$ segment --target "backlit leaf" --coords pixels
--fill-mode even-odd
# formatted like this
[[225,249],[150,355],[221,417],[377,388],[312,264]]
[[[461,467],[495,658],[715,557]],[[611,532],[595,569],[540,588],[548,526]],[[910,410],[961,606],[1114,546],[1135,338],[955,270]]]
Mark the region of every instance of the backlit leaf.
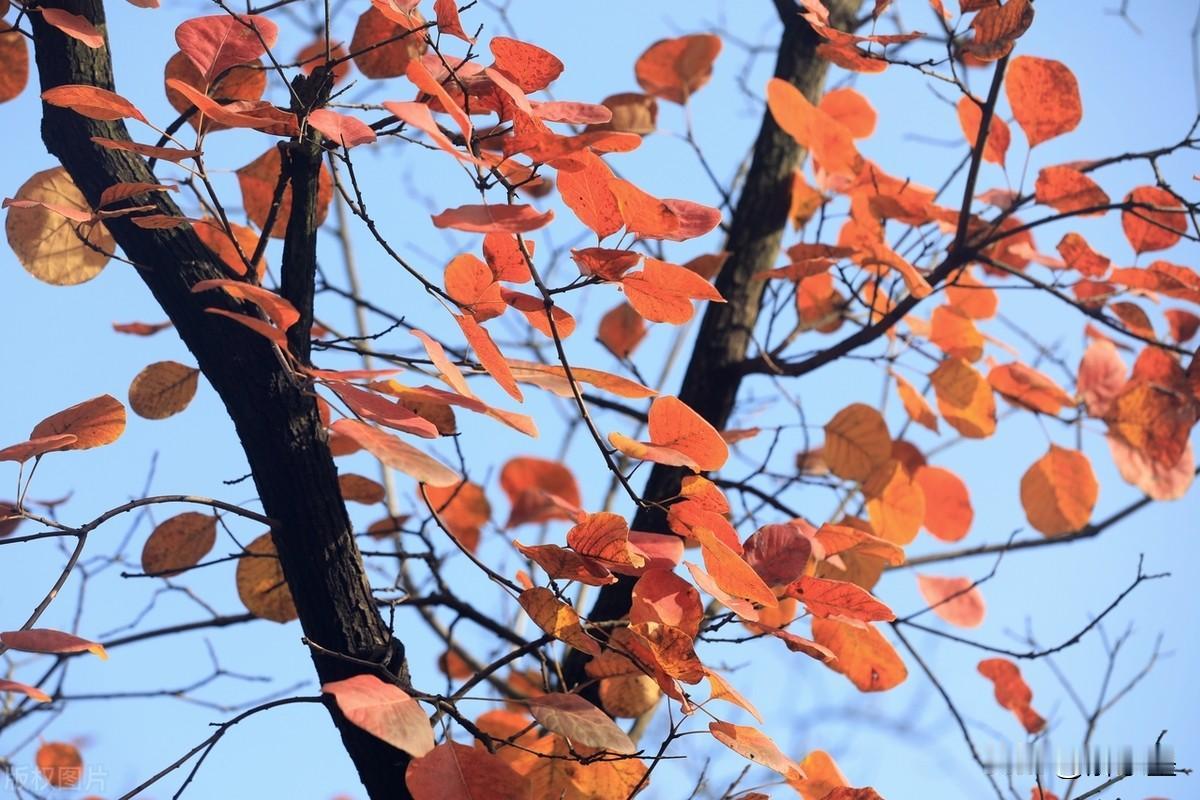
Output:
[[131,409],[141,417],[154,420],[167,418],[182,411],[188,406],[195,394],[200,373],[199,369],[172,361],[160,361],[149,365],[136,375],[129,388],[129,404]]
[[1083,528],[1089,521],[1097,499],[1099,487],[1087,456],[1080,452],[1051,445],[1050,450],[1028,469],[1022,478],[1020,488],[1021,501],[1030,524],[1046,536],[1056,536],[1074,532]]
[[428,719],[418,703],[398,686],[383,681],[374,675],[360,674],[346,679],[322,684],[321,692],[332,695],[340,711],[350,723],[418,759],[430,753],[435,747],[433,732]]
[[1010,60],[1005,81],[1006,94],[1014,116],[1024,132],[1031,148],[1043,142],[1074,130],[1082,119],[1082,105],[1077,81],[1072,72],[1059,61],[1022,55]]
[[185,512],[165,520],[156,526],[144,545],[141,556],[142,569],[145,573],[169,577],[198,564],[212,549],[216,541],[217,518],[211,514],[196,512]]

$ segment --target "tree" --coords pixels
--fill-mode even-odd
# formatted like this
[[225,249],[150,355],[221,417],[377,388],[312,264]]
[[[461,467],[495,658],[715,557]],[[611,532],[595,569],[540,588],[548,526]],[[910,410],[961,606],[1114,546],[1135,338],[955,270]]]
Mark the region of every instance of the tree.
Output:
[[[134,269],[170,322],[115,325],[122,334],[178,336],[195,364],[157,360],[132,379],[127,406],[150,421],[185,411],[202,377],[221,399],[250,469],[256,502],[146,493],[78,524],[29,493],[37,470],[69,469],[70,452],[114,443],[126,429],[126,404],[112,397],[45,399],[46,418],[0,454],[19,467],[2,545],[68,542],[65,561],[29,615],[0,622],[0,651],[45,655],[13,662],[0,731],[21,731],[72,702],[66,670],[85,654],[222,627],[299,621],[322,691],[267,699],[238,710],[197,747],[127,795],[187,769],[184,787],[223,736],[244,720],[287,704],[324,703],[370,797],[628,797],[644,789],[688,733],[702,731],[809,798],[868,798],[819,749],[802,758],[776,743],[779,728],[728,722],[755,710],[725,663],[730,646],[747,645],[796,673],[833,669],[863,693],[892,690],[916,667],[940,695],[980,768],[984,759],[938,668],[909,642],[916,631],[984,652],[976,701],[988,691],[1030,736],[1048,724],[1017,662],[1039,661],[1082,641],[1143,582],[1164,576],[1139,562],[1129,585],[1089,599],[1095,616],[1061,641],[1001,646],[946,629],[982,623],[983,591],[1005,554],[1095,538],[1153,501],[1183,498],[1196,470],[1188,437],[1200,407],[1192,352],[1200,278],[1172,260],[1118,268],[1077,230],[1086,216],[1121,230],[1134,257],[1197,241],[1196,205],[1177,184],[1175,156],[1196,150],[1195,128],[1148,148],[1056,164],[1037,148],[1074,132],[1083,118],[1080,86],[1068,65],[1021,47],[1036,15],[1031,0],[911,3],[778,0],[772,76],[746,71],[747,101],[766,103],[743,170],[717,165],[690,117],[724,52],[721,31],[669,37],[650,45],[633,66],[639,89],[589,103],[542,96],[570,63],[573,30],[559,43],[526,41],[506,26],[508,9],[385,0],[346,10],[289,0],[235,12],[220,1],[173,28],[179,52],[165,64],[167,98],[179,116],[162,126],[139,93],[118,91],[101,0],[14,3],[14,24],[1,36],[6,98],[17,95],[31,49],[42,103],[42,141],[61,166],[36,173],[8,199],[7,239],[24,269],[50,284],[82,284],[115,259]],[[133,571],[173,589],[229,560],[247,613],[219,614],[108,638],[43,625],[69,579],[87,582],[90,535],[127,511],[160,511]],[[969,482],[933,460],[935,447],[989,437],[1033,419],[1046,430],[1046,449],[1013,484],[1031,533],[906,556],[922,527],[941,543],[963,540],[974,521]],[[960,157],[939,191],[918,185],[903,164],[878,164],[862,154],[877,124],[869,87],[880,72],[934,86],[955,110]],[[445,259],[422,252],[394,216],[374,168],[384,152],[415,161],[438,189],[431,226],[455,234]],[[677,115],[711,201],[659,198],[665,176],[627,172],[621,159],[654,141],[659,113]],[[916,578],[924,608],[903,616],[873,591],[883,572],[994,554],[991,573]],[[1069,308],[1054,334],[1085,329],[1090,344],[1075,364],[1031,326],[991,333],[1002,291],[1013,309]],[[857,382],[826,382],[837,410],[812,425],[795,380],[850,366],[885,381],[885,403]],[[673,349],[694,342],[679,388],[643,377],[657,351],[642,343],[649,326],[676,327]],[[589,444],[547,459],[487,446],[503,426],[529,436],[579,433]],[[1098,480],[1086,450],[1103,436],[1126,482],[1124,506],[1097,517]],[[39,773],[54,787],[81,782],[79,748],[55,739],[35,750]],[[409,671],[418,623],[437,634],[448,688],[439,692]],[[363,243],[404,275],[405,295],[371,293],[354,262]],[[757,426],[737,427],[750,384],[775,402]],[[386,506],[385,518],[363,529],[346,501]],[[379,481],[334,464],[355,454],[378,461]],[[1108,171],[1133,165],[1139,177],[1112,200]],[[511,502],[505,537],[490,528],[491,497]],[[607,501],[576,478],[598,465],[608,474]],[[909,441],[916,425],[943,436],[922,450]],[[1042,230],[1060,237],[1052,256],[1033,241]],[[497,701],[481,714],[467,704],[484,690]],[[229,558],[209,557],[220,535],[235,547]],[[1164,326],[1145,298],[1169,299]],[[1111,695],[1090,714],[1084,749]],[[1007,151],[1024,138],[1027,167]],[[1073,392],[1038,367],[1062,369]],[[528,395],[536,416],[511,410]],[[831,65],[843,84],[826,92]]]

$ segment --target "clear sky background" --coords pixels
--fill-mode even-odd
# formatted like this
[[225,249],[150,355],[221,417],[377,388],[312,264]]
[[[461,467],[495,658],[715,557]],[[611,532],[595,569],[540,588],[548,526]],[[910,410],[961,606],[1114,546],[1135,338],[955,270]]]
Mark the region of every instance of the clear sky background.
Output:
[[[1094,540],[1012,554],[984,590],[990,614],[971,639],[1009,647],[1029,628],[1043,646],[1070,638],[1132,581],[1140,553],[1147,572],[1172,571],[1172,578],[1141,586],[1103,625],[1110,643],[1129,630],[1110,683],[1120,687],[1144,667],[1160,634],[1164,653],[1147,679],[1104,717],[1093,744],[1142,750],[1165,728],[1183,766],[1196,766],[1200,733],[1195,587],[1200,580],[1195,492],[1180,501],[1150,507]],[[1029,186],[1041,166],[1175,143],[1196,115],[1192,0],[1131,0],[1127,20],[1111,13],[1120,0],[1043,0],[1018,52],[1063,60],[1081,81],[1085,115],[1079,130],[1037,148],[1023,173],[1024,141],[1015,127],[1008,174],[985,164],[979,187]],[[908,682],[886,695],[859,695],[842,677],[767,642],[710,652],[768,717],[768,731],[795,758],[816,747],[832,751],[853,785],[872,785],[889,800],[985,796],[986,788],[941,700],[912,661]],[[22,440],[35,422],[54,411],[105,391],[123,399],[133,376],[150,361],[190,358],[170,331],[148,339],[116,335],[110,323],[165,318],[131,269],[114,262],[93,282],[65,289],[37,283],[5,251],[0,253],[2,407],[0,445]],[[74,493],[60,514],[75,523],[140,494],[154,465],[151,493],[195,492],[253,506],[251,484],[222,485],[248,470],[216,394],[204,384],[187,412],[160,423],[132,417],[126,434],[112,447],[47,458],[29,496],[41,500]],[[556,52],[567,65],[554,96],[594,102],[613,92],[637,90],[632,65],[644,47],[664,36],[717,29],[751,46],[775,41],[778,25],[766,0],[575,3],[522,0],[508,15],[519,36]],[[77,694],[180,688],[212,674],[206,641],[229,673],[273,678],[269,685],[224,676],[192,697],[229,706],[277,693],[314,693],[316,688],[297,624],[256,623],[114,650],[110,662],[80,659],[71,666],[67,692]],[[323,709],[306,705],[277,709],[240,725],[215,749],[186,796],[198,798],[363,795]],[[48,739],[79,739],[100,795],[117,796],[184,753],[233,712],[182,700],[75,701],[40,733]],[[389,238],[433,277],[452,254],[477,248],[475,237],[447,235],[428,224],[428,212],[473,201],[470,187],[445,158],[400,143],[357,155],[371,208]],[[966,152],[952,108],[938,85],[895,66],[882,76],[831,75],[862,90],[880,113],[879,129],[860,149],[890,172],[935,187]],[[971,487],[976,523],[964,544],[998,543],[1025,523],[1018,496],[1019,475],[1054,441],[1071,447],[1075,432],[1017,415],[1005,418],[996,437],[950,447],[932,461],[962,474]],[[462,442],[474,479],[490,487],[496,526],[507,517],[507,502],[488,480],[511,455],[567,456],[592,511],[604,504],[609,478],[584,432],[561,436],[570,408],[539,396],[527,405],[545,434],[535,442],[461,413]],[[732,174],[757,131],[762,108],[738,86],[762,92],[774,54],[753,60],[730,39],[691,111],[700,144],[723,180]],[[108,6],[118,89],[158,122],[175,118],[163,97],[161,76],[177,22],[214,9],[191,0],[148,12],[114,0]],[[77,629],[94,639],[201,618],[209,613],[193,597],[146,580],[122,580],[113,567],[89,583]],[[1057,668],[1089,705],[1101,686],[1108,656],[1095,632],[1054,660],[1022,664],[1055,749],[1075,748],[1083,730],[1078,712],[1054,674]],[[981,652],[913,632],[909,638],[940,675],[982,744],[1021,743],[1023,733],[975,670]],[[681,111],[664,102],[656,135],[614,164],[652,193],[716,203],[718,199],[685,143]],[[53,543],[0,548],[0,629],[19,625],[56,575],[64,556]],[[877,366],[851,361],[784,385],[801,400],[814,430],[850,401],[878,402],[882,383]],[[356,228],[355,243],[368,297],[432,330],[446,332],[449,319]],[[0,109],[6,144],[0,163],[0,193],[10,196],[34,172],[54,164],[36,137],[40,110],[34,90]],[[1075,366],[1083,347],[1083,320],[1065,305],[1014,292],[1002,294],[1010,318]],[[715,797],[743,765],[704,736],[693,736],[671,752],[698,758],[663,765],[646,796],[675,799],[687,795],[704,756],[717,756],[709,772]],[[95,534],[86,554],[99,562],[115,553],[135,562],[158,511],[112,522]],[[1102,485],[1095,516],[1101,518],[1140,496],[1115,473],[1099,425],[1088,423],[1084,443]],[[609,288],[592,290],[569,350],[575,363],[616,370],[615,361],[591,342],[597,321],[621,296]],[[434,662],[441,649],[414,616],[401,615],[397,629],[409,647],[416,686],[442,687]],[[732,427],[795,423],[773,384],[758,379],[742,390],[747,401]],[[221,613],[240,612],[230,564],[175,581]],[[259,135],[233,131],[212,137],[209,164],[221,171],[246,164],[268,145]],[[1120,266],[1136,263],[1115,216],[1071,224]],[[1137,778],[1103,797],[1200,797],[1195,778]],[[901,615],[922,606],[910,570],[887,574],[876,591]],[[458,559],[450,570],[464,593],[483,608],[501,609],[499,592]],[[675,332],[659,325],[635,359],[649,380],[657,378]],[[1114,198],[1153,179],[1142,163],[1103,172],[1100,181]],[[73,578],[44,623],[70,629],[80,582]],[[0,755],[27,767],[34,749],[11,750],[37,730],[30,724],[0,741]],[[816,522],[832,511],[828,495],[812,491],[788,499]],[[362,81],[349,95],[357,100],[409,99],[403,81],[386,90]],[[1169,177],[1186,188],[1200,161],[1187,153],[1162,162]],[[896,0],[908,25],[929,31],[933,23],[924,0]],[[497,527],[485,532],[484,553],[511,571],[516,566]],[[567,214],[537,244],[547,251],[581,234]],[[979,559],[929,568],[930,574],[982,576],[993,561]],[[485,36],[507,32],[486,5],[463,16],[469,27],[485,22]],[[673,261],[720,249],[715,235],[670,251]],[[346,306],[326,297],[317,312],[337,326],[351,327]],[[753,442],[731,460],[726,475],[738,476],[762,454]],[[308,40],[281,14],[285,59]],[[1198,248],[1185,242],[1157,257],[1194,267]],[[332,244],[322,251],[331,280],[344,283]],[[909,550],[914,555],[945,548],[923,532]],[[378,346],[409,352],[410,337],[391,333]],[[1050,253],[1065,228],[1038,233],[1039,248]],[[904,420],[894,396],[885,410],[894,432]],[[373,464],[357,455],[344,468],[375,476]],[[773,464],[785,470],[799,446],[794,438]],[[29,679],[43,669],[17,658],[16,677]],[[180,778],[175,776],[146,794],[169,798]],[[348,40],[357,10],[347,9],[337,33]],[[352,508],[356,522],[366,526],[383,512]],[[984,331],[1019,345],[1003,325],[992,321]],[[602,428],[632,433],[623,419],[604,417]],[[413,508],[412,481],[398,476],[404,503]],[[12,464],[0,466],[0,488],[16,480]],[[768,782],[771,774],[755,768],[744,787]],[[663,387],[674,392],[682,371],[675,365]],[[573,264],[555,266],[558,283],[569,281]],[[924,450],[937,440],[918,431],[910,436]],[[483,385],[480,393],[508,408],[499,391]],[[1030,778],[1014,778],[1020,797],[1028,797]],[[221,184],[236,201],[236,183],[225,173]],[[240,538],[261,532],[236,520]],[[438,442],[431,449],[451,459],[451,445]],[[213,555],[231,552],[232,542],[223,537]],[[565,526],[554,526],[547,540],[560,542]],[[727,719],[751,722],[731,705]],[[971,76],[982,94],[987,73]]]

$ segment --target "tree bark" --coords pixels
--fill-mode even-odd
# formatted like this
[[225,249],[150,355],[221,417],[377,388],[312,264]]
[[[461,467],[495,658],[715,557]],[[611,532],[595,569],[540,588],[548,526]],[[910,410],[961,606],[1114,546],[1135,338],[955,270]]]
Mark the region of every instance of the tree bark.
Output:
[[[248,459],[265,513],[277,522],[271,533],[306,637],[326,650],[377,664],[408,683],[403,644],[394,637],[377,611],[338,485],[337,474],[311,390],[289,370],[268,341],[232,320],[204,312],[209,307],[248,311],[217,290],[193,295],[190,287],[202,280],[228,277],[220,262],[187,226],[157,230],[141,229],[124,217],[105,223],[171,321],[226,407]],[[141,156],[96,146],[90,137],[130,140],[124,123],[89,120],[72,111],[43,104],[42,137],[50,153],[57,157],[94,208],[104,188],[119,182],[157,182]],[[29,15],[33,29],[37,66],[43,91],[60,85],[83,84],[114,90],[111,62],[107,48],[92,49],[56,30],[35,13]],[[408,797],[404,779],[408,756],[344,721],[331,705],[341,737],[371,798]],[[289,235],[296,226],[290,257],[301,260],[315,241],[315,221],[301,196],[293,208],[307,219],[289,219]],[[105,22],[102,0],[53,0],[47,4],[83,16],[103,31]],[[346,660],[313,655],[321,682],[346,678],[364,669]],[[164,192],[150,195],[158,213],[180,216],[181,212]],[[294,190],[313,160],[299,158],[291,163]],[[284,267],[294,286],[303,276]],[[308,340],[309,326],[302,322],[299,337]]]
[[[744,374],[734,368],[745,360],[762,305],[766,282],[752,279],[756,273],[775,267],[789,210],[792,175],[807,152],[765,112],[754,147],[751,164],[733,214],[725,249],[731,254],[714,282],[727,303],[708,303],[678,397],[716,428],[721,431],[729,421]],[[796,86],[814,103],[820,99],[829,63],[815,53],[822,40],[800,16],[794,0],[774,0],[784,26],[773,75]],[[641,496],[652,504],[638,510],[632,524],[634,530],[669,533],[665,514],[657,504],[678,494],[684,469],[655,464]],[[602,589],[587,618],[595,621],[616,620],[628,615],[634,578],[624,577]],[[825,0],[834,26],[844,30],[852,29],[861,0]],[[570,652],[563,671],[569,686],[585,682],[586,653]]]

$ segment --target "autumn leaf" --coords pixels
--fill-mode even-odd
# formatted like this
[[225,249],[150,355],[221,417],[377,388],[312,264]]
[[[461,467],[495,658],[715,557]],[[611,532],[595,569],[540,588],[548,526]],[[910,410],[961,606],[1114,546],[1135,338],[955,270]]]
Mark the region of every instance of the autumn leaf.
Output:
[[621,277],[620,282],[633,309],[648,321],[681,324],[692,318],[694,311],[691,300],[725,301],[718,291],[707,281],[681,266],[646,257],[644,269]]
[[185,20],[175,31],[176,43],[208,81],[215,79],[228,68],[256,60],[274,46],[278,38],[278,26],[264,15],[248,15],[219,14]]
[[1022,478],[1020,486],[1021,501],[1030,524],[1044,535],[1051,537],[1075,532],[1083,528],[1089,521],[1098,496],[1099,487],[1088,458],[1081,452],[1051,445],[1050,450],[1029,468]]
[[50,416],[38,423],[29,434],[31,440],[47,437],[70,435],[75,437],[74,441],[58,449],[83,450],[110,444],[121,436],[126,426],[126,415],[124,406],[110,395],[101,395],[73,406]]
[[47,628],[34,628],[16,631],[0,632],[0,646],[23,652],[50,654],[65,654],[89,652],[106,661],[108,657],[105,648],[100,644],[69,633]]
[[69,84],[56,86],[43,92],[41,97],[47,104],[72,109],[86,118],[100,120],[112,120],[131,118],[143,122],[148,122],[142,113],[130,102],[116,93],[99,87],[88,85]]
[[511,504],[511,512],[505,527],[512,528],[523,524],[544,522],[555,519],[574,519],[574,514],[567,509],[578,509],[581,502],[580,490],[574,476],[568,468],[559,462],[532,457],[517,457],[506,462],[500,473],[500,484]]
[[709,722],[709,731],[718,741],[751,761],[766,767],[784,776],[788,781],[804,779],[804,773],[799,764],[786,756],[772,740],[760,731],[751,727],[735,725],[731,723],[720,721]]
[[925,498],[925,514],[923,526],[939,540],[951,542],[961,540],[969,532],[974,516],[967,485],[958,475],[944,468],[926,465],[922,465],[916,469],[913,475],[914,480],[921,489]]
[[35,755],[35,764],[39,772],[50,786],[58,788],[72,788],[79,785],[83,777],[83,759],[77,747],[73,744],[66,742],[44,742],[39,747]]
[[534,718],[547,729],[566,737],[573,742],[619,754],[631,754],[637,752],[637,747],[629,738],[607,715],[583,698],[575,694],[552,693],[529,699],[530,711]]
[[360,674],[346,679],[322,684],[321,693],[332,695],[340,711],[350,723],[418,759],[430,753],[435,747],[433,732],[428,719],[418,703],[400,687],[384,682],[374,675]]
[[117,246],[103,223],[81,223],[53,210],[49,206],[85,213],[89,219],[93,214],[85,199],[64,168],[54,167],[34,174],[20,187],[14,197],[18,200],[31,202],[30,206],[9,207],[5,226],[8,243],[21,265],[37,279],[54,285],[67,286],[85,282],[97,276],[107,263]]
[[1059,61],[1022,55],[1010,60],[1005,81],[1006,94],[1015,119],[1026,135],[1030,148],[1075,129],[1082,118],[1082,107],[1077,80],[1072,72]]
[[631,457],[674,466],[684,466],[697,472],[719,470],[728,458],[728,447],[717,431],[693,410],[677,398],[664,395],[655,399],[648,414],[650,442],[638,442],[617,432],[610,433],[609,440],[617,449]]
[[996,423],[995,401],[991,387],[977,370],[961,358],[947,357],[930,376],[935,392],[939,411],[944,419],[962,435],[969,438],[986,438],[995,431]]
[[993,682],[995,698],[1002,707],[1012,711],[1029,734],[1038,733],[1045,725],[1045,720],[1031,708],[1032,691],[1024,680],[1018,667],[1011,661],[1001,658],[990,658],[979,662],[977,669],[984,677]]
[[906,667],[890,643],[871,625],[863,628],[831,619],[815,618],[812,625],[813,638],[817,644],[827,647],[837,658],[827,664],[830,668],[845,675],[861,692],[887,691],[902,683],[907,677]]
[[1187,230],[1187,219],[1181,202],[1176,196],[1161,187],[1153,186],[1143,186],[1134,189],[1125,198],[1126,204],[1137,204],[1133,207],[1123,210],[1121,216],[1122,227],[1126,237],[1136,253],[1140,253],[1166,249],[1174,245]]
[[238,561],[236,572],[236,588],[243,605],[256,617],[284,624],[298,617],[290,590],[285,579],[271,534],[267,532],[262,534],[248,544],[243,555]]
[[357,420],[343,419],[335,422],[330,426],[332,430],[355,441],[377,458],[386,466],[409,475],[420,482],[436,487],[453,486],[461,481],[460,476],[440,462],[396,437]]
[[694,34],[675,38],[660,40],[649,47],[637,60],[634,66],[635,77],[641,87],[647,94],[679,104],[686,104],[692,95],[706,84],[711,77],[714,62],[721,50],[722,42],[717,36],[709,34]]
[[539,212],[533,207],[528,205],[468,205],[446,210],[432,217],[434,225],[439,228],[448,228],[470,232],[487,233],[526,233],[544,227],[553,219],[553,211]]
[[214,515],[195,512],[185,512],[159,523],[148,538],[142,550],[141,561],[143,571],[148,574],[169,577],[195,566],[212,550],[216,540],[217,519]]
[[825,425],[825,442],[823,450],[825,461],[833,473],[848,480],[863,481],[891,457],[892,441],[882,414],[863,403],[854,403],[842,409]]
[[199,369],[172,361],[161,361],[149,365],[135,376],[129,390],[129,407],[142,418],[155,420],[167,418],[184,410],[190,403],[195,394],[198,385]]
[[407,789],[415,800],[526,800],[529,796],[528,780],[516,772],[499,757],[488,752],[451,741],[447,741],[435,747],[423,756],[415,758],[410,762],[405,773]]
[[52,702],[52,697],[36,687],[7,679],[0,678],[0,692],[23,694],[38,702]]
[[600,644],[582,629],[579,616],[571,606],[558,599],[550,589],[542,587],[533,587],[522,592],[518,598],[518,602],[535,624],[545,632],[566,643],[575,649],[597,657],[600,653]]
[[970,579],[963,577],[951,578],[919,574],[916,576],[918,589],[925,601],[935,614],[947,622],[958,627],[973,628],[982,624],[985,614],[985,605],[983,597],[977,586]]
[[895,614],[888,607],[859,586],[849,582],[807,576],[803,576],[785,588],[785,592],[805,605],[806,609],[816,617],[830,617],[861,622],[888,621],[895,619]]

